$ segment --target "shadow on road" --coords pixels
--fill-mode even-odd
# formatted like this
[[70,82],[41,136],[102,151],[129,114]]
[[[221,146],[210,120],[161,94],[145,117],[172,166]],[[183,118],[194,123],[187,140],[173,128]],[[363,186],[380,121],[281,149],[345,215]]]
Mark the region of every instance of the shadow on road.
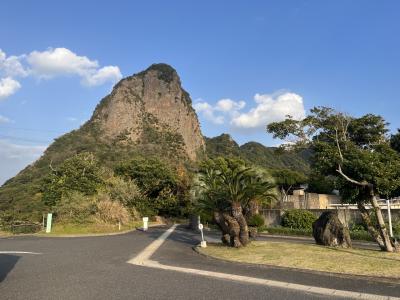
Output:
[[13,255],[5,254],[0,254],[0,283],[6,278],[9,272],[13,269],[17,262],[20,258],[21,257]]

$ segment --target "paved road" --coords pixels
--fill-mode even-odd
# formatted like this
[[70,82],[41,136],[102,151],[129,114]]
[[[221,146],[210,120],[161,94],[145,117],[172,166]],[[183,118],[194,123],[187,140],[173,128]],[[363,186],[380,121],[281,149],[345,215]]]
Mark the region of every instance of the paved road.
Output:
[[[15,237],[0,239],[0,295],[0,299],[160,299],[338,299],[333,297],[321,296],[309,293],[220,279],[149,268],[125,263],[134,257],[155,240],[164,232],[166,228],[152,228],[147,232],[138,231],[116,236],[71,238]],[[178,227],[154,254],[151,259],[167,265],[207,270],[302,284],[345,290],[384,295],[400,296],[400,283],[379,283],[362,279],[354,279],[302,272],[285,269],[227,263],[201,256],[192,250],[192,246],[198,244],[198,236],[188,231],[182,227]],[[5,254],[1,251],[29,251],[43,254]]]

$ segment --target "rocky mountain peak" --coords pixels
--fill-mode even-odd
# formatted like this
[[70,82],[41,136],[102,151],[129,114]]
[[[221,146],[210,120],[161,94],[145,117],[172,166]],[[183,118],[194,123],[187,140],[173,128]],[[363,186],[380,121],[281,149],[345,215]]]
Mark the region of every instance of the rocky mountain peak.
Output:
[[195,112],[191,105],[190,95],[182,88],[180,79],[175,69],[166,64],[153,64],[146,70],[121,80],[114,88],[111,94],[104,98],[96,109],[90,122],[94,124],[99,129],[104,140],[126,145],[131,144],[139,144],[143,146],[153,144],[160,147],[165,141],[165,147],[173,145],[170,150],[185,155],[191,160],[196,160],[199,153],[204,153],[205,145],[204,139],[201,133],[200,126]]

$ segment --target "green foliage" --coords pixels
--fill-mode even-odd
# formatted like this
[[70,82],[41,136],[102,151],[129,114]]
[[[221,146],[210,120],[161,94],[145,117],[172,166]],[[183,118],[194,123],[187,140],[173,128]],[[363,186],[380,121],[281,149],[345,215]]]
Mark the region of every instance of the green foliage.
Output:
[[[312,164],[313,171],[324,176],[334,176],[336,186],[340,191],[343,200],[350,203],[363,202],[370,198],[370,194],[365,187],[366,185],[355,184],[355,182],[366,183],[374,189],[374,193],[385,196],[389,196],[395,193],[400,186],[400,157],[397,152],[390,147],[387,137],[387,124],[382,117],[370,114],[357,118],[348,116],[325,107],[316,107],[311,110],[311,114],[305,119],[298,121],[290,118],[284,121],[269,124],[267,130],[276,137],[296,142],[295,144],[291,143],[288,148],[311,147],[313,151]],[[344,174],[339,174],[339,169]]]
[[153,64],[147,69],[138,74],[139,75],[143,76],[145,74],[149,71],[153,70],[158,72],[158,78],[168,83],[172,82],[174,76],[177,76],[176,73],[175,69],[170,66],[170,65],[162,63],[156,63],[158,64]]
[[185,201],[185,190],[189,190],[184,182],[179,177],[176,171],[172,169],[169,165],[156,158],[147,158],[139,157],[122,164],[116,168],[116,173],[120,175],[135,181],[143,195],[140,199],[140,204],[137,198],[133,203],[141,213],[146,213],[177,216],[182,214],[181,205]]
[[308,184],[307,192],[313,193],[326,194],[331,194],[332,192],[335,188],[335,181],[334,177],[328,176],[324,176],[315,172],[312,172],[309,177]]
[[275,184],[272,183],[267,173],[247,166],[243,160],[231,158],[221,158],[211,159],[202,162],[194,193],[198,203],[198,207],[201,211],[210,213],[214,211],[226,211],[230,209],[233,203],[240,203],[243,209],[248,209],[250,201],[256,201],[262,204],[269,203],[276,199],[275,190]]
[[299,153],[294,152],[288,153],[284,152],[284,153],[277,151],[279,149],[272,147],[266,147],[259,143],[254,142],[250,142],[240,146],[234,141],[230,135],[226,134],[221,135],[213,138],[206,138],[206,143],[207,155],[211,158],[216,158],[220,156],[234,158],[240,158],[248,162],[261,167],[271,169],[291,169],[303,173],[307,173],[309,169],[309,163],[310,151],[306,150]]
[[126,179],[125,181],[123,178],[116,176],[111,176],[105,183],[104,191],[108,194],[113,201],[118,201],[124,205],[129,207],[136,200],[134,199],[141,198],[142,194],[134,180]]
[[62,195],[61,199],[59,199],[54,207],[55,218],[58,223],[67,223],[82,224],[86,223],[91,222],[90,218],[96,211],[96,206],[95,202],[92,197],[87,196],[80,192],[76,191],[68,191]]
[[[312,235],[312,229],[299,229],[284,227],[277,226],[275,227],[264,227],[263,226],[262,231],[267,233],[276,235],[295,236],[306,236],[311,237]],[[372,241],[372,239],[368,232],[362,230],[360,231],[350,231],[350,236],[352,240]]]
[[390,144],[393,149],[399,153],[400,153],[400,129],[397,129],[397,133],[391,135],[390,140]]
[[400,218],[398,219],[393,221],[392,225],[393,229],[393,234],[398,238],[396,239],[400,239]]
[[85,195],[92,195],[96,193],[98,188],[103,184],[102,171],[97,160],[93,154],[84,152],[76,155],[64,161],[64,162],[59,168],[51,170],[49,175],[45,178],[41,188],[44,203],[48,206],[54,206],[61,200],[64,195],[73,191],[79,192]]
[[287,227],[295,229],[305,229],[310,230],[312,229],[312,225],[317,219],[317,217],[311,212],[307,210],[296,209],[292,209],[285,212],[282,217],[281,222],[281,223],[283,227]]
[[256,214],[249,218],[248,222],[248,226],[250,226],[260,228],[265,225],[265,219],[262,215],[258,214]]
[[290,235],[297,236],[312,236],[312,229],[303,229],[284,227],[279,226],[275,226],[273,227],[264,227],[260,230],[262,231],[271,234],[281,235],[285,235],[292,236]]
[[279,169],[273,171],[272,174],[275,180],[275,183],[281,188],[279,189],[284,189],[285,191],[289,191],[289,190],[307,182],[307,176],[306,176],[302,173],[288,169]]

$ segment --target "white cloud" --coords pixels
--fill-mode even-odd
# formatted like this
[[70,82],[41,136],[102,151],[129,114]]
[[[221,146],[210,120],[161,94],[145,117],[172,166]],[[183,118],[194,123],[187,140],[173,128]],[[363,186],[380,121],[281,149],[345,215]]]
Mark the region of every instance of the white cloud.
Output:
[[4,52],[0,49],[0,74],[3,74],[4,76],[11,77],[24,77],[28,75],[30,71],[23,67],[22,62],[21,64],[22,59],[23,61],[24,55],[20,56],[11,56],[7,57],[6,53]]
[[85,56],[80,56],[68,49],[64,48],[49,48],[48,50],[40,52],[36,51],[31,52],[27,57],[27,61],[31,68],[33,74],[40,78],[49,79],[57,76],[72,75],[80,76],[83,84],[91,86],[100,85],[106,82],[115,82],[122,78],[122,74],[117,66],[107,66],[100,68],[97,60],[91,60]]
[[4,116],[0,115],[0,124],[3,123],[9,123],[12,121],[10,119]]
[[231,120],[231,124],[234,128],[243,129],[255,129],[264,128],[268,123],[284,120],[287,115],[291,115],[295,119],[301,119],[305,117],[305,111],[302,97],[296,93],[284,92],[286,93],[274,94],[255,94],[254,99],[257,105],[255,107],[244,113],[240,113]]
[[108,66],[100,67],[98,60],[92,60],[85,56],[80,56],[66,48],[50,48],[44,51],[33,51],[29,54],[25,54],[18,56],[7,56],[5,52],[0,49],[0,99],[8,97],[21,87],[19,82],[14,78],[21,77],[34,76],[41,79],[50,79],[59,76],[77,76],[81,78],[81,84],[88,86],[96,86],[104,84],[108,82],[114,83],[120,80],[122,77],[120,70],[117,66]]
[[0,79],[0,100],[1,100],[10,96],[16,92],[21,86],[19,82],[15,80],[10,77],[8,77]]
[[94,73],[87,74],[83,79],[83,83],[89,86],[96,86],[104,84],[106,82],[115,82],[119,81],[122,77],[122,75],[118,67],[114,66],[107,66],[98,70]]
[[255,130],[264,129],[266,125],[272,122],[284,120],[287,115],[291,116],[295,119],[301,119],[305,117],[305,111],[303,102],[303,98],[299,95],[294,93],[282,91],[279,91],[272,94],[255,94],[254,99],[254,106],[247,111],[243,111],[246,105],[246,101],[237,101],[227,98],[222,99],[213,105],[201,99],[195,100],[194,107],[197,112],[208,121],[218,125],[229,124],[233,129],[250,131]]
[[227,98],[226,99],[222,99],[218,101],[215,107],[215,109],[223,112],[232,112],[240,110],[244,108],[246,104],[244,101],[239,101],[237,102]]
[[77,120],[77,118],[73,117],[69,117],[68,116],[67,121],[72,122],[76,122]]
[[203,116],[207,120],[220,125],[225,123],[226,117],[231,118],[237,115],[239,110],[245,107],[246,103],[243,101],[236,101],[226,98],[225,98],[218,101],[215,105],[211,105],[208,103],[200,99],[195,102],[194,107],[197,112]]
[[48,146],[41,145],[33,146],[13,144],[8,141],[4,140],[0,140],[0,163],[2,167],[0,169],[0,185],[4,183],[8,179],[15,175],[29,164],[30,164],[40,157],[46,148]]

